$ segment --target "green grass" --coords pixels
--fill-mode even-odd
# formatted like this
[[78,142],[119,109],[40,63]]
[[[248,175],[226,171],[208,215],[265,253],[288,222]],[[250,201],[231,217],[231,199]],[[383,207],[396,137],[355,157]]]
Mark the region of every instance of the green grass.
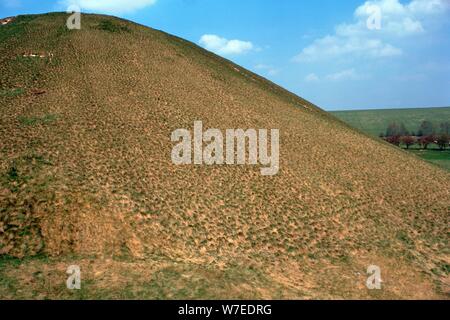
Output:
[[428,150],[411,149],[410,152],[422,158],[443,168],[449,171],[450,171],[450,150],[441,151],[436,149]]
[[393,122],[404,123],[407,130],[417,132],[421,122],[426,120],[431,121],[438,129],[441,122],[450,120],[450,107],[444,107],[442,108],[398,109],[393,109],[385,110],[381,109],[377,110],[339,111],[331,112],[336,117],[352,126],[370,134],[374,136],[379,136],[381,132],[384,134],[389,124]]
[[100,30],[106,31],[114,33],[126,32],[130,32],[130,29],[127,27],[116,23],[109,20],[104,20],[100,22],[97,28]]
[[2,43],[7,40],[11,38],[16,38],[23,33],[24,33],[26,25],[32,20],[36,17],[29,15],[21,15],[23,16],[18,16],[14,21],[4,26],[0,26],[0,43]]
[[23,125],[27,126],[31,126],[41,124],[48,124],[53,122],[57,119],[56,115],[50,114],[39,117],[22,117],[24,116],[19,117],[19,122]]
[[26,91],[22,88],[17,88],[13,89],[10,89],[0,90],[0,97],[15,97],[23,94]]

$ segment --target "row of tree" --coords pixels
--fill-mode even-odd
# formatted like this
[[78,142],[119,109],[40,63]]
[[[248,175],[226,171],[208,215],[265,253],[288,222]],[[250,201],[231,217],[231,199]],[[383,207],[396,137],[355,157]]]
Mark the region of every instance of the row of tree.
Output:
[[383,138],[390,143],[397,146],[403,145],[408,149],[414,145],[419,145],[421,148],[426,149],[431,145],[435,144],[442,150],[446,149],[450,143],[450,122],[448,121],[443,122],[437,127],[430,121],[423,121],[418,128],[417,133],[408,131],[404,124],[395,122],[390,123],[385,134],[380,134],[380,137]]
[[431,121],[424,120],[420,125],[416,132],[412,131],[412,132],[408,131],[403,123],[394,122],[390,123],[387,129],[385,134],[380,134],[380,137],[407,136],[414,136],[419,137],[435,135],[443,134],[450,135],[450,121],[446,121],[441,123],[437,128]]
[[388,142],[392,144],[397,146],[404,145],[408,150],[412,146],[417,144],[422,148],[426,150],[430,145],[435,144],[442,150],[445,150],[450,144],[450,135],[443,133],[444,134],[435,135],[435,134],[418,137],[409,135],[403,136],[398,136],[400,135],[385,137],[384,139]]

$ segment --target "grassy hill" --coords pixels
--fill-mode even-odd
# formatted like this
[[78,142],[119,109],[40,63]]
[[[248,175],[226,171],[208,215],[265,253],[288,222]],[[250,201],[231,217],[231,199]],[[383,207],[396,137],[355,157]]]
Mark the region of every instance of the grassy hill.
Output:
[[[134,299],[220,298],[224,299],[307,298],[355,298],[364,299],[447,298],[449,265],[448,244],[449,174],[405,152],[356,131],[315,106],[258,76],[187,41],[131,22],[101,15],[83,15],[81,31],[67,31],[65,13],[19,17],[0,31],[0,298],[55,299],[127,298]],[[178,128],[192,129],[195,120],[201,120],[209,128],[280,128],[280,172],[275,176],[261,176],[259,166],[175,166],[171,160],[171,133]],[[368,265],[378,265],[382,270],[383,290],[368,290],[365,285]],[[82,268],[82,290],[66,290],[67,266],[75,264]]]
[[411,132],[418,132],[418,129],[421,123],[426,120],[430,121],[438,128],[443,121],[450,121],[450,107],[442,107],[438,108],[421,108],[399,109],[358,110],[350,111],[339,111],[331,112],[333,115],[352,126],[370,134],[374,136],[379,136],[382,132],[384,135],[389,124],[393,122],[404,123],[407,130]]

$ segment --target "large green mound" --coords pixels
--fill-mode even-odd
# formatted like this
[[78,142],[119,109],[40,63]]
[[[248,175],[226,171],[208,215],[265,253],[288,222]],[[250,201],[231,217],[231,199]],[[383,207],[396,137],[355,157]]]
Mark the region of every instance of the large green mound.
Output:
[[[22,16],[0,28],[0,253],[5,256],[0,262],[0,297],[17,298],[103,298],[422,298],[442,297],[448,289],[448,222],[450,203],[449,174],[382,142],[357,132],[313,105],[258,76],[185,40],[117,18],[95,15],[82,15],[82,29],[70,31],[65,27],[67,14]],[[274,176],[261,176],[259,166],[175,166],[171,160],[171,133],[178,128],[192,129],[196,120],[201,120],[206,128],[280,129],[280,172]],[[69,264],[79,264],[83,271],[84,286],[80,294],[65,290],[65,270]],[[366,272],[368,265],[380,265],[384,282],[382,291],[366,290]]]

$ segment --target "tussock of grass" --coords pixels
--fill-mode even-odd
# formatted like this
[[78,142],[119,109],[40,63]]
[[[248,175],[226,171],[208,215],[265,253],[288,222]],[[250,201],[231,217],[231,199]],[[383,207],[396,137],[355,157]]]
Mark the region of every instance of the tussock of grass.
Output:
[[16,88],[14,89],[10,89],[0,90],[0,97],[16,97],[21,95],[25,93],[25,90],[22,88]]
[[128,27],[112,21],[110,20],[103,20],[98,24],[97,29],[114,33],[130,32],[131,31]]
[[48,114],[41,117],[28,117],[20,116],[19,118],[19,122],[24,125],[29,126],[37,125],[40,124],[44,125],[49,124],[57,120],[57,116],[53,114]]
[[50,203],[53,197],[53,191],[49,188],[53,178],[48,175],[44,169],[45,166],[51,166],[52,164],[42,156],[33,154],[13,160],[8,169],[0,175],[0,186],[2,191],[0,195],[0,227],[2,231],[0,238],[0,254],[6,253],[20,257],[37,254],[42,250],[44,245],[41,233],[39,211],[43,202]]

